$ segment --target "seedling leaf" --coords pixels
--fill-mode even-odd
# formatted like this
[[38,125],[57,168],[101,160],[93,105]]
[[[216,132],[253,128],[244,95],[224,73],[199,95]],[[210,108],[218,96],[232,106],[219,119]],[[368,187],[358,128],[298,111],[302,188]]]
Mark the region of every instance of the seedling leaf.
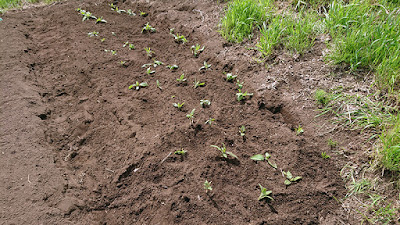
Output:
[[251,159],[257,161],[264,161],[264,156],[260,154],[257,154],[253,156],[249,159]]

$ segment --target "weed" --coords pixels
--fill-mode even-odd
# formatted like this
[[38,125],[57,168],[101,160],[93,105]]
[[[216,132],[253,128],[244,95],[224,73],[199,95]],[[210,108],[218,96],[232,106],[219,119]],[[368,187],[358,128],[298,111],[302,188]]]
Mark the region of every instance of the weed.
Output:
[[239,132],[242,137],[246,136],[245,135],[246,129],[244,125],[240,126],[242,127],[239,127]]
[[198,81],[195,79],[193,87],[196,89],[197,87],[201,87],[205,86],[205,82],[202,82]]
[[397,120],[394,126],[390,129],[384,132],[380,137],[381,144],[381,148],[378,152],[378,158],[381,163],[384,167],[385,168],[391,171],[395,171],[399,172],[400,170],[400,116],[398,116]]
[[183,103],[185,102],[181,103],[177,102],[179,103],[173,103],[173,106],[179,109],[180,110],[183,106],[185,103]]
[[136,90],[138,90],[142,87],[146,87],[149,85],[145,82],[139,83],[137,80],[136,83],[129,86],[129,89],[131,89],[135,87]]
[[160,84],[159,80],[156,80],[156,84],[157,88],[160,88],[158,89],[163,90]]
[[108,22],[104,19],[102,18],[104,17],[101,17],[96,19],[96,24],[99,23],[106,23]]
[[192,46],[191,45],[192,54],[196,57],[198,57],[200,53],[204,51],[205,47],[203,46],[202,48],[201,45],[197,44]]
[[208,191],[212,191],[211,182],[213,181],[210,181],[210,182],[206,180],[203,185],[204,188],[207,194]]
[[338,143],[339,142],[332,140],[334,139],[329,138],[328,141],[328,146],[332,147],[330,148],[332,149],[336,147],[337,147]]
[[290,171],[284,172],[283,170],[283,173],[286,177],[286,181],[285,179],[284,184],[288,186],[289,185],[302,179],[302,177],[301,176],[293,177],[293,176]]
[[200,105],[204,108],[211,105],[211,102],[208,100],[200,100]]
[[259,186],[261,190],[260,196],[258,198],[259,202],[260,201],[264,199],[275,200],[271,197],[272,191],[269,191],[260,184],[259,185]]
[[152,74],[156,72],[150,69],[152,68],[148,67],[146,71],[146,72],[147,75],[151,75]]
[[141,33],[147,32],[151,32],[152,33],[156,32],[156,29],[153,27],[148,23],[146,23],[144,27],[142,29]]
[[238,159],[238,157],[236,155],[229,151],[226,151],[226,148],[225,143],[224,145],[223,142],[221,147],[215,145],[211,145],[211,147],[213,147],[219,150],[221,154],[222,157],[224,158],[228,158],[228,156],[232,156],[234,158]]
[[211,64],[207,64],[206,60],[205,62],[204,60],[203,66],[198,70],[208,70],[211,66]]
[[144,50],[146,51],[146,55],[150,58],[152,58],[154,56],[155,52],[153,50],[152,51],[150,47],[145,47]]
[[300,135],[304,133],[304,130],[300,124],[297,128],[295,128],[296,135]]
[[90,37],[97,37],[99,34],[99,32],[95,31],[91,32],[89,32],[88,35]]
[[190,113],[185,116],[190,120],[191,124],[195,123],[194,122],[194,117],[195,109],[193,109]]
[[325,152],[321,152],[321,157],[324,159],[328,159],[332,157]]
[[213,118],[208,118],[210,119],[206,120],[205,124],[213,125],[212,124],[213,121],[214,123],[215,119]]
[[272,162],[270,159],[271,155],[269,153],[265,153],[265,157],[261,154],[257,154],[251,157],[250,159],[251,159],[255,161],[264,161],[264,160],[268,162],[269,165],[275,169],[277,169],[277,167],[276,163]]
[[323,106],[329,105],[328,104],[329,102],[333,100],[333,96],[330,94],[321,89],[318,89],[315,93],[314,97],[317,102],[319,103]]
[[179,66],[175,64],[173,65],[167,65],[166,67],[171,70],[175,70],[179,68]]
[[179,155],[184,155],[188,152],[182,148],[181,150],[178,150],[174,152],[174,154]]
[[365,192],[371,188],[371,182],[367,179],[364,178],[358,181],[354,180],[354,177],[351,184],[349,187],[346,187],[350,190],[349,191],[346,195],[346,197],[348,197],[354,194],[360,194]]
[[232,73],[227,73],[226,75],[226,79],[228,82],[232,82],[233,80],[237,78],[237,75],[233,75]]
[[242,100],[246,99],[247,96],[253,96],[253,93],[248,93],[247,91],[243,93],[241,89],[238,89],[238,93],[236,93],[237,99],[238,101],[242,101]]
[[179,83],[182,83],[187,81],[187,79],[186,79],[184,74],[180,74],[182,75],[180,77],[176,79]]

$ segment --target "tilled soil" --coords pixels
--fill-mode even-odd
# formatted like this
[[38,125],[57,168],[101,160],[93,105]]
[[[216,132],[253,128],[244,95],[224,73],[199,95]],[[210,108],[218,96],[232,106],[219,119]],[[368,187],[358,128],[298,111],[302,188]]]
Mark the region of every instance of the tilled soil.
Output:
[[[5,51],[1,58],[3,67],[17,64],[16,69],[1,73],[2,83],[16,76],[21,80],[11,85],[18,87],[19,82],[30,88],[24,90],[35,96],[30,106],[22,106],[27,102],[12,100],[8,102],[4,99],[16,93],[2,89],[2,145],[11,147],[2,147],[3,160],[12,160],[0,174],[6,181],[12,175],[6,171],[16,168],[17,177],[26,177],[27,170],[35,174],[40,173],[44,182],[29,177],[21,188],[17,182],[5,182],[0,190],[1,196],[12,196],[20,201],[11,204],[7,197],[2,201],[4,205],[0,219],[5,224],[20,224],[25,220],[46,224],[190,224],[329,224],[350,223],[337,200],[344,196],[345,189],[334,161],[321,158],[321,152],[329,149],[315,119],[315,105],[295,97],[312,95],[303,91],[303,85],[317,85],[314,81],[305,79],[302,73],[323,73],[327,70],[320,59],[322,49],[317,48],[298,59],[289,59],[291,66],[285,69],[285,57],[276,57],[277,66],[267,69],[252,60],[256,53],[241,46],[226,44],[216,30],[224,6],[214,1],[141,1],[116,3],[120,9],[130,9],[138,15],[132,16],[111,10],[108,2],[93,2],[71,1],[23,11],[6,13],[2,22],[2,48],[12,47],[16,51]],[[17,114],[25,108],[33,108],[26,122],[27,127],[33,126],[34,132],[28,130],[6,136],[10,129],[21,123],[20,117],[7,116],[6,111]],[[235,73],[244,85],[243,90],[255,94],[242,102],[236,101],[237,85],[224,79],[227,72]],[[97,24],[92,20],[82,22],[82,16],[74,10],[79,7],[109,21],[104,24]],[[25,150],[35,155],[23,158],[11,152],[23,140],[34,147]],[[255,162],[249,157],[268,152],[279,168],[275,169],[265,162]],[[223,144],[239,158],[221,158],[218,150],[209,146]],[[273,201],[257,201],[260,191],[259,184],[272,191]],[[286,187],[282,171],[289,171],[303,179]],[[156,73],[148,75],[142,65],[152,63],[155,58],[165,64],[150,68]],[[187,44],[176,43],[169,28],[189,39]],[[198,57],[194,57],[189,47],[198,43],[206,48]],[[37,162],[35,157],[51,159],[39,164],[43,172],[33,171],[30,164]],[[136,81],[147,82],[149,86],[136,90],[127,88]],[[157,29],[156,33],[140,32],[147,22]],[[211,181],[213,190],[206,193],[202,186],[205,180]],[[149,47],[156,53],[152,59],[146,56],[144,47]],[[305,134],[297,135],[294,129],[300,125],[304,126]],[[210,99],[211,105],[205,108],[199,104],[202,99]],[[35,184],[36,192],[27,192],[20,189]],[[211,65],[210,70],[199,70],[204,61]],[[188,82],[180,83],[176,80],[183,72]],[[193,88],[194,81],[206,82],[204,87]],[[175,150],[186,149],[186,156],[174,155]],[[195,108],[193,123],[185,116]],[[185,103],[181,111],[172,106],[177,102]],[[239,133],[239,128],[243,125],[247,128],[244,138]],[[128,41],[136,46],[134,50],[122,46]],[[11,110],[5,106],[13,101],[18,107]],[[89,37],[87,32],[98,31],[99,37]],[[179,65],[178,70],[169,70],[166,65]],[[29,196],[36,198],[33,202],[22,202]],[[204,123],[210,118],[216,118],[211,125]],[[139,16],[140,11],[147,12],[148,16]],[[114,55],[103,50],[117,50]],[[27,213],[14,214],[24,208]],[[40,205],[42,210],[29,209]],[[26,73],[15,72],[19,68]],[[156,86],[158,80],[162,89]]]

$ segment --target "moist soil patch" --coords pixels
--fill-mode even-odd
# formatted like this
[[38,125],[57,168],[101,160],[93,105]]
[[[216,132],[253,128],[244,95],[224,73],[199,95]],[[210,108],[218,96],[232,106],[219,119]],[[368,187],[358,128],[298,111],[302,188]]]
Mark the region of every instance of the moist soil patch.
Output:
[[[54,154],[54,163],[63,174],[64,180],[63,189],[43,198],[50,206],[60,210],[48,214],[81,224],[334,224],[347,221],[337,200],[343,197],[346,192],[335,162],[321,158],[321,151],[327,148],[326,142],[313,127],[314,114],[310,108],[302,110],[300,103],[286,95],[292,84],[299,83],[298,78],[292,76],[281,90],[265,88],[264,68],[253,61],[241,47],[227,45],[216,31],[223,7],[214,1],[175,1],[147,1],[120,2],[116,4],[122,10],[132,9],[137,15],[133,16],[111,10],[108,2],[90,2],[72,1],[5,15],[3,22],[12,21],[19,25],[29,45],[24,52],[29,72],[24,81],[37,87],[43,108],[36,114],[45,128],[45,139]],[[233,72],[244,85],[243,90],[255,94],[243,101],[236,100],[237,82],[226,82],[224,73]],[[78,7],[91,12],[98,17],[102,16],[108,23],[96,24],[94,20],[82,21],[82,16],[76,11]],[[265,162],[255,162],[249,157],[267,152],[278,166],[276,170]],[[223,144],[239,158],[222,158],[218,150],[209,146]],[[260,192],[259,184],[272,191],[273,201],[257,201]],[[286,187],[282,171],[289,171],[303,179]],[[170,33],[170,28],[189,39],[187,44],[177,43]],[[197,58],[193,56],[190,47],[198,43],[206,48]],[[127,88],[136,82],[146,82],[150,85],[136,90]],[[141,32],[146,22],[157,29],[155,33]],[[213,190],[206,193],[202,186],[206,179],[211,182]],[[300,124],[306,128],[304,134],[298,136],[295,130]],[[154,61],[160,60],[165,65],[141,67]],[[199,104],[202,99],[211,100],[211,105],[205,108]],[[144,50],[147,46],[156,53],[150,59]],[[180,84],[176,79],[183,73],[188,81]],[[173,153],[183,148],[188,152],[184,157]],[[185,116],[195,108],[193,123]],[[212,66],[209,70],[199,70],[205,61]],[[193,88],[194,81],[206,82],[203,87]],[[122,46],[128,41],[136,46],[134,50]],[[243,124],[246,129],[245,137],[240,136],[239,129]],[[169,70],[166,65],[179,65],[177,70]],[[98,36],[89,37],[88,32],[99,31]],[[154,69],[155,74],[147,75],[146,68]],[[173,103],[185,103],[180,111]],[[204,123],[210,118],[216,118],[212,125]],[[310,62],[315,69],[324,63]],[[279,69],[269,73],[278,77]],[[139,12],[146,12],[148,16],[140,16]],[[157,80],[162,89],[156,87]]]

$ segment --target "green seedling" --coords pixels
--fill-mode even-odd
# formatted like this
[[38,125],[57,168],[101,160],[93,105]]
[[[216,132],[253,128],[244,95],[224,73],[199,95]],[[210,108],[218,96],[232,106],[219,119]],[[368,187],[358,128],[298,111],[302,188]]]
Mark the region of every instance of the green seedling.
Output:
[[205,86],[205,82],[203,82],[197,81],[195,78],[194,85],[193,87],[196,89],[197,87],[201,87]]
[[178,150],[173,153],[177,155],[182,155],[182,156],[186,154],[188,152],[182,148],[181,150]]
[[146,72],[147,75],[151,75],[152,74],[156,72],[150,69],[152,68],[148,67],[146,71]]
[[101,18],[97,18],[96,23],[96,24],[99,23],[106,23],[108,22],[104,19],[102,18],[104,17],[99,17]]
[[241,81],[237,80],[236,85],[237,85],[239,90],[241,90],[243,87],[244,82],[239,82]]
[[194,122],[194,117],[195,109],[194,109],[190,112],[192,113],[187,114],[186,116],[191,122],[192,125]]
[[226,80],[230,82],[234,81],[233,80],[237,78],[237,75],[233,75],[232,73],[227,73],[226,76]]
[[205,124],[213,125],[212,124],[213,121],[214,123],[215,119],[213,118],[208,118],[210,119],[206,120]]
[[264,199],[275,200],[271,197],[272,191],[269,191],[260,184],[259,184],[261,191],[260,196],[258,198],[259,202],[260,201]]
[[183,103],[185,102],[181,103],[177,102],[179,103],[173,103],[173,106],[179,109],[180,110],[183,106],[185,103]]
[[264,160],[268,162],[269,165],[275,169],[277,169],[277,167],[276,163],[272,162],[270,159],[271,155],[269,153],[265,153],[265,157],[261,154],[257,154],[251,157],[250,159],[251,159],[255,161],[264,161]]
[[175,70],[179,68],[179,66],[175,64],[173,65],[167,65],[166,67],[171,70]]
[[205,62],[204,60],[203,65],[199,70],[208,70],[212,65],[211,64],[207,64],[206,60]]
[[206,192],[207,194],[208,191],[212,191],[211,182],[210,180],[210,182],[206,180],[203,185]]
[[247,96],[253,96],[253,93],[248,93],[247,90],[244,94],[241,89],[239,89],[237,90],[240,92],[236,93],[237,97],[237,100],[240,101],[244,100]]
[[204,108],[211,105],[211,102],[208,100],[200,100],[200,105]]
[[127,40],[123,45],[123,47],[125,47],[129,45],[129,42]]
[[88,20],[91,19],[98,19],[90,12],[79,8],[75,10],[79,12],[81,12],[79,13],[83,16],[82,21]]
[[146,51],[146,55],[150,58],[152,58],[154,56],[155,52],[153,50],[152,51],[150,47],[145,47],[144,50]]
[[245,135],[246,129],[244,125],[243,125],[239,128],[239,132],[242,137],[246,136]]
[[221,147],[215,145],[211,145],[211,147],[213,147],[219,150],[221,154],[222,157],[224,158],[228,158],[229,155],[233,157],[234,158],[238,159],[238,157],[236,155],[229,151],[226,151],[226,148],[225,143],[224,145],[223,142]]
[[145,17],[149,14],[148,13],[140,11],[139,15],[143,17]]
[[116,33],[115,32],[111,32],[112,35],[115,36],[116,36]]
[[332,157],[325,152],[322,152],[321,155],[322,158],[325,159],[330,159],[328,158]]
[[338,143],[339,142],[332,140],[334,139],[329,138],[328,141],[328,147],[329,145],[332,149],[333,148],[337,147]]
[[156,67],[160,65],[163,65],[164,63],[160,61],[156,60],[152,60],[154,61],[153,66]]
[[136,14],[130,9],[129,9],[125,12],[129,15],[132,16],[136,16]]
[[142,87],[146,87],[149,85],[145,82],[139,83],[137,80],[136,83],[129,86],[129,89],[131,89],[135,87],[136,90],[138,90]]
[[152,33],[156,32],[156,29],[153,27],[148,23],[146,23],[141,32],[142,33],[146,32],[150,32]]
[[160,84],[159,80],[156,80],[156,84],[157,88],[160,88],[158,89],[162,90],[162,88]]
[[175,41],[175,42],[184,44],[188,42],[184,35],[178,35],[180,34],[175,35],[173,34]]
[[126,66],[126,61],[120,61],[120,65],[125,66]]
[[300,124],[296,129],[295,127],[296,135],[300,135],[305,132],[304,131],[304,130]]
[[187,81],[187,79],[186,79],[184,74],[182,74],[179,78],[175,79],[179,82],[182,83]]
[[89,32],[88,35],[90,37],[97,37],[99,34],[99,32],[95,31],[91,32]]
[[115,11],[120,14],[123,13],[127,12],[124,10],[120,10],[116,5],[110,4],[112,12],[113,11]]
[[109,51],[113,54],[111,55],[116,55],[117,53],[117,51],[115,50],[111,50]]
[[105,38],[103,38],[99,41],[103,42],[107,39]]
[[289,185],[302,179],[302,177],[301,176],[293,177],[293,176],[290,171],[285,172],[283,171],[282,171],[285,176],[286,176],[286,181],[285,179],[284,184],[288,186]]
[[135,45],[133,44],[129,44],[129,48],[130,50],[134,50],[135,49]]
[[197,44],[192,46],[191,45],[192,54],[196,57],[198,57],[200,53],[204,51],[205,47],[203,46],[202,48],[201,45]]

